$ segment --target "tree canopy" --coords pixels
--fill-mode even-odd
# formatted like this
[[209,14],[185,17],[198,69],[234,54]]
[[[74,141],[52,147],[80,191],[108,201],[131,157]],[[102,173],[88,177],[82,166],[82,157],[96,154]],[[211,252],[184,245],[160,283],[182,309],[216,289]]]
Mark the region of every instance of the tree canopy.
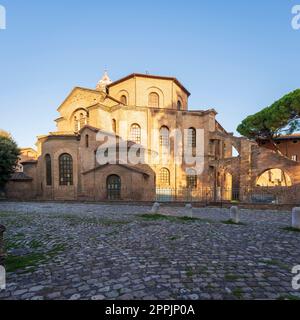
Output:
[[300,129],[300,124],[299,120],[300,116],[300,88],[286,95],[268,107],[255,114],[248,117],[238,126],[237,131],[243,136],[256,141],[266,140],[273,141],[277,137],[284,134],[292,134]]
[[0,137],[4,137],[11,138],[11,134],[8,132],[1,129],[0,130]]
[[1,130],[0,131],[0,188],[3,188],[5,185],[9,180],[13,172],[14,172],[19,159],[20,151],[15,141],[11,138],[10,134],[7,133]]

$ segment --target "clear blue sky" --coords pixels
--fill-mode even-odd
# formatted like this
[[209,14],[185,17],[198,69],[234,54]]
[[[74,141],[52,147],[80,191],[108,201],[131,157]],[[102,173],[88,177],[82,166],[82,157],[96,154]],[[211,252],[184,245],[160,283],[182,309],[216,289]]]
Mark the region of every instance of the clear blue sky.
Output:
[[176,76],[191,92],[190,109],[215,108],[219,113],[218,119],[228,131],[234,131],[243,118],[270,104],[285,93],[300,87],[300,31],[291,29],[292,5],[300,4],[300,0],[254,0],[250,1],[226,0],[189,0],[115,1],[89,0],[82,1],[68,0],[53,1],[15,0],[0,0],[7,10],[7,29],[0,32],[0,128],[10,131],[21,147],[33,146],[37,136],[55,130],[54,119],[58,117],[57,108],[74,86],[94,87],[102,75],[104,68],[108,67],[111,78],[115,80],[130,73],[148,71],[152,74]]

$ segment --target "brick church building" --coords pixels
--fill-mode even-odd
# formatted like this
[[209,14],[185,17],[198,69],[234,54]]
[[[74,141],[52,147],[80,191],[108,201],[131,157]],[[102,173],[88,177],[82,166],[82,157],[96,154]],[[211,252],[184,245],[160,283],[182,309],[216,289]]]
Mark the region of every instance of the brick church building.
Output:
[[[291,150],[284,158],[270,148],[262,147],[244,138],[236,137],[226,131],[216,119],[217,113],[214,109],[200,110],[189,110],[189,92],[176,78],[141,74],[132,74],[113,83],[106,72],[95,89],[75,87],[58,108],[57,131],[38,137],[37,150],[23,149],[19,170],[12,177],[6,188],[7,197],[17,199],[100,201],[112,200],[141,201],[167,200],[172,201],[213,201],[220,200],[259,201],[257,195],[265,194],[271,196],[272,201],[295,201],[296,188],[300,180],[298,144],[300,137],[279,141],[282,147]],[[180,141],[182,149],[201,150],[201,171],[196,171],[193,165],[178,160],[173,133],[175,129],[184,133]],[[115,138],[116,159],[114,163],[102,164],[97,161],[97,154],[108,144],[100,137]],[[134,146],[138,155],[148,159],[150,155],[158,158],[158,161],[144,161],[134,164],[121,161],[120,151],[127,152]],[[294,190],[294,196],[282,196],[283,190]],[[164,153],[168,149],[168,158]]]

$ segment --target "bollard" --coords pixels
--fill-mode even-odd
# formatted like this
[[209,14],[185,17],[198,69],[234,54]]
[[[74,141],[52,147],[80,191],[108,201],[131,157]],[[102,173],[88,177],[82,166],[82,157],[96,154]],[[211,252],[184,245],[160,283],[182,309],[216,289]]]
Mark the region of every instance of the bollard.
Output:
[[160,209],[160,204],[156,202],[156,204],[155,202],[151,210],[151,214],[158,214]]
[[191,204],[186,204],[185,209],[185,216],[192,218],[193,218],[193,208]]
[[232,208],[231,206],[230,213],[230,217],[231,221],[237,224],[240,223],[240,217],[239,208],[237,206],[233,206]]
[[3,225],[0,225],[0,266],[4,266],[4,260],[5,256],[4,245],[3,235],[6,229]]
[[292,228],[300,230],[300,208],[298,207],[294,208],[293,207],[292,214]]

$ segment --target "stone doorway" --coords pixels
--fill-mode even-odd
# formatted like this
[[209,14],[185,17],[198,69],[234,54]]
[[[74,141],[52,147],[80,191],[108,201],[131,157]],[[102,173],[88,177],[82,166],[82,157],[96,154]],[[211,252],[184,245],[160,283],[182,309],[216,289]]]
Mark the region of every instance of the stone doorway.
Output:
[[121,200],[121,178],[117,175],[110,175],[107,179],[107,196],[108,200]]

